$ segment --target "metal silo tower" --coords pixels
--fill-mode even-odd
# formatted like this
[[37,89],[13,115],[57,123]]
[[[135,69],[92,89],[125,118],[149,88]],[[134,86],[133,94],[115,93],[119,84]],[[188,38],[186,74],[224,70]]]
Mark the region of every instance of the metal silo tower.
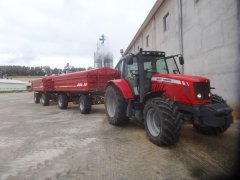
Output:
[[106,39],[106,37],[105,35],[101,35],[99,39],[99,42],[97,44],[97,50],[98,51],[94,52],[94,68],[99,68],[106,67],[113,68],[113,55],[111,51],[109,49],[105,43]]

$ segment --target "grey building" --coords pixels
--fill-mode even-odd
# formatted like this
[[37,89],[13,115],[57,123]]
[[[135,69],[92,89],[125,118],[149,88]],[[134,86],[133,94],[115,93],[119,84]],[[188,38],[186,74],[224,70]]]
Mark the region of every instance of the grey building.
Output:
[[239,20],[240,2],[237,0],[157,0],[155,4],[139,29],[125,52],[125,54],[138,51],[140,47],[144,50],[158,50],[165,51],[167,55],[178,54],[182,54],[185,60],[185,64],[182,68],[185,74],[205,76],[211,80],[211,86],[216,88],[213,92],[222,96],[233,108],[235,118],[239,118],[239,110],[240,112],[239,99],[240,59]]

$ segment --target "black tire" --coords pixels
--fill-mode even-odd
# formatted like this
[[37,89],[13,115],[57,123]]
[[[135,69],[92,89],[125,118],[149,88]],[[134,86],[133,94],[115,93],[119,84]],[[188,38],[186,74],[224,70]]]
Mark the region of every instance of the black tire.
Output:
[[211,102],[215,104],[216,103],[226,104],[226,102],[222,97],[217,95],[218,94],[212,94],[211,99],[213,101]]
[[41,96],[40,101],[43,106],[48,106],[49,104],[50,97],[48,93],[42,93]]
[[91,111],[91,97],[90,97],[86,95],[81,95],[79,99],[79,107],[81,114],[89,114]]
[[144,108],[144,122],[146,133],[149,139],[155,144],[159,146],[169,146],[175,144],[178,140],[180,136],[180,134],[182,123],[182,114],[178,112],[178,108],[173,102],[168,99],[157,97],[159,98],[154,98],[147,101]]
[[[201,126],[197,124],[194,124],[193,127],[196,128],[197,131],[203,134],[207,135],[211,135],[213,136],[218,135],[224,132],[229,128],[230,124],[229,122],[228,124],[226,124],[220,127],[215,127]],[[225,100],[221,97],[215,94],[214,93],[211,97],[212,103],[219,103],[227,105]]]
[[62,93],[58,95],[58,105],[59,109],[67,109],[68,105],[68,98],[66,94]]
[[41,94],[40,93],[36,93],[35,91],[34,96],[34,101],[36,104],[40,103]]
[[230,126],[230,124],[225,124],[224,126],[218,127],[212,127],[204,126],[206,127],[198,125],[195,124],[194,127],[199,132],[206,135],[215,136],[220,134],[226,131]]
[[107,87],[105,94],[105,99],[104,97],[105,103],[105,108],[107,116],[109,123],[113,125],[120,126],[125,125],[129,123],[129,119],[126,115],[127,105],[127,103],[122,94],[118,89],[118,88],[113,85],[111,85]]

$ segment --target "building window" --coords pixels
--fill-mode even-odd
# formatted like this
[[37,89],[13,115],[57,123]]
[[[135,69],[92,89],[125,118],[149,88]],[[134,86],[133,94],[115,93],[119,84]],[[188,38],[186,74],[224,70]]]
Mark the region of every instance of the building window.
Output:
[[150,47],[149,46],[149,35],[147,35],[146,38],[146,48]]
[[163,18],[163,28],[164,32],[168,30],[169,30],[169,13],[167,13]]

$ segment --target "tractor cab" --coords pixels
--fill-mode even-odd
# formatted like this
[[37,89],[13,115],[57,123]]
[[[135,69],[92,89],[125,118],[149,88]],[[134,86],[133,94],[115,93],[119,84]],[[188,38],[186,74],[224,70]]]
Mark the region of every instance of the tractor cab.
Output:
[[135,55],[134,54],[130,54],[122,58],[115,68],[121,72],[121,78],[125,79],[128,83],[130,86],[135,97],[139,99],[142,103],[144,96],[152,90],[151,85],[151,80],[154,74],[180,74],[180,71],[177,64],[177,57],[179,57],[179,64],[183,65],[184,63],[182,56],[178,55],[169,56],[167,57],[165,56],[165,52],[157,51],[144,51],[140,50],[140,52]]

